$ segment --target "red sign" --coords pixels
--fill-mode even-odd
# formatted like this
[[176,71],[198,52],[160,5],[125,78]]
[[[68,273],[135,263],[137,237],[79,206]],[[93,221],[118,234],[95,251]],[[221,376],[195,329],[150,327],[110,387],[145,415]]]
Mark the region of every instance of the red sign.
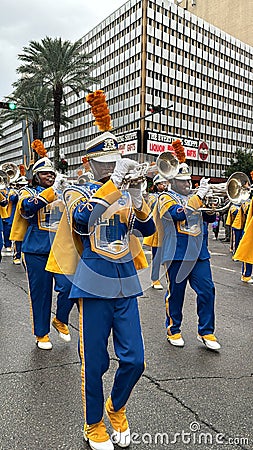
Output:
[[208,146],[206,142],[202,142],[202,144],[201,142],[198,148],[198,151],[200,159],[204,161],[208,158],[209,154],[209,150]]

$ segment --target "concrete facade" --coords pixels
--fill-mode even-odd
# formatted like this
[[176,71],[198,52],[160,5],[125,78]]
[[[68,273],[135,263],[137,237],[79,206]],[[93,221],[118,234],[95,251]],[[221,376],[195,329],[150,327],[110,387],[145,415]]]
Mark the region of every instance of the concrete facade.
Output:
[[[106,94],[115,134],[119,136],[121,151],[137,159],[154,161],[160,152],[166,150],[175,138],[180,138],[185,146],[188,161],[195,177],[208,176],[217,180],[221,178],[230,159],[238,147],[250,152],[253,144],[252,113],[252,95],[253,77],[252,72],[253,48],[193,14],[189,10],[168,1],[156,0],[130,0],[99,24],[83,37],[83,51],[93,53],[95,66],[92,76],[101,78],[101,85],[89,87],[92,91],[99,88],[103,89]],[[68,162],[73,176],[81,165],[81,157],[85,152],[85,143],[98,133],[89,105],[85,101],[84,91],[78,98],[73,94],[68,94],[69,115],[73,121],[73,125],[61,129],[61,150]],[[46,148],[49,148],[54,133],[51,123],[44,123],[44,139]],[[162,106],[163,111],[141,121],[141,117],[148,115],[148,107],[152,104]],[[15,157],[13,148],[7,156],[18,164],[17,147],[21,159],[20,141],[16,140]],[[1,140],[2,159],[6,160],[6,151],[10,144],[5,142],[8,137]]]

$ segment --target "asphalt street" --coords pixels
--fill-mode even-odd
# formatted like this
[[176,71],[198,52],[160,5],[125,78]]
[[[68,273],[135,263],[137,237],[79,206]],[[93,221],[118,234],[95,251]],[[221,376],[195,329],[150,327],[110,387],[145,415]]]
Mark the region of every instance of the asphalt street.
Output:
[[[139,300],[141,319],[146,352],[146,370],[133,392],[127,406],[127,411],[132,437],[131,449],[142,450],[183,450],[187,449],[216,450],[253,449],[252,339],[253,285],[243,284],[240,280],[241,263],[232,261],[228,243],[213,240],[210,232],[211,265],[216,289],[216,334],[222,346],[221,352],[211,352],[196,340],[197,325],[195,293],[188,287],[184,309],[184,318],[182,330],[185,341],[185,348],[174,348],[166,341],[164,301],[164,291],[156,291],[150,288],[149,269],[140,274],[145,294]],[[82,437],[83,419],[80,378],[80,364],[77,350],[78,342],[78,313],[75,307],[70,317],[71,343],[67,344],[60,340],[54,328],[50,334],[53,345],[51,352],[37,349],[31,330],[26,276],[22,266],[14,266],[10,257],[4,256],[0,268],[0,341],[0,431],[0,450],[89,450]],[[109,396],[117,361],[110,341],[111,365],[105,377],[105,397]],[[55,302],[52,309],[52,318],[55,311]],[[165,280],[163,276],[161,282],[165,285]]]

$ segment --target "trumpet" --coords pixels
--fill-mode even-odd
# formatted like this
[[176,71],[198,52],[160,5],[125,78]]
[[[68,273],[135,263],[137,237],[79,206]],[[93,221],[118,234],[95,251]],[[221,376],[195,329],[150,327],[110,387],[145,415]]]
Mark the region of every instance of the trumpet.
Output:
[[[205,206],[200,208],[199,209],[203,211],[208,211],[213,212],[215,211],[220,212],[225,211],[229,207],[231,202],[229,201],[227,193],[227,183],[219,183],[217,184],[210,184],[210,190],[207,194],[204,200]],[[196,188],[193,193],[197,193],[197,189]]]
[[138,164],[137,162],[133,169],[129,170],[129,172],[124,177],[121,185],[121,189],[126,189],[137,186],[137,185],[142,184],[141,189],[143,192],[146,186],[146,175],[149,167],[149,163],[147,162],[146,162]]

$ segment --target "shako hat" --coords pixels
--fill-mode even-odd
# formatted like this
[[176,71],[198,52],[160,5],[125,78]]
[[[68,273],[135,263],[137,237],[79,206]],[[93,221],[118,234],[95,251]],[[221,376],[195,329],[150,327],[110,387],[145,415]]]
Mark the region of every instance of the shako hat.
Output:
[[158,174],[154,176],[153,180],[153,184],[156,184],[154,185],[161,183],[163,183],[169,181],[165,178],[161,176],[163,175]]
[[91,107],[91,111],[95,119],[94,123],[102,133],[90,141],[86,143],[86,152],[85,156],[88,162],[91,158],[99,162],[113,162],[121,159],[121,155],[118,149],[118,145],[117,138],[109,131],[112,129],[111,122],[111,118],[109,113],[109,109],[106,101],[106,97],[102,89],[97,91],[90,93],[86,96],[86,101]]
[[87,160],[93,159],[99,162],[113,162],[121,159],[121,154],[119,153],[117,140],[115,136],[111,133],[107,131],[98,136],[86,144],[86,155]]
[[191,175],[189,166],[185,163],[180,163],[178,167],[178,172],[176,176],[174,178],[177,180],[191,180]]
[[32,172],[33,175],[40,172],[53,172],[54,174],[56,173],[52,163],[49,159],[48,157],[45,157],[41,158],[33,165]]

